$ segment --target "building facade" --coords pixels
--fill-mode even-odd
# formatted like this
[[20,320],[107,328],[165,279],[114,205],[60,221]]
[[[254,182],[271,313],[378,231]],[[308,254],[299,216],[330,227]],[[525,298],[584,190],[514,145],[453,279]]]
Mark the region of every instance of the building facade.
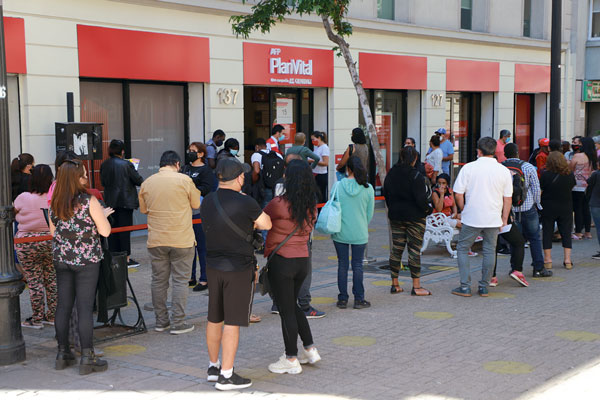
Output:
[[[248,162],[257,136],[267,138],[274,123],[283,124],[288,132],[284,144],[290,145],[295,132],[326,131],[331,151],[330,171],[348,145],[352,128],[363,124],[356,93],[343,59],[336,57],[319,18],[293,15],[266,34],[254,33],[249,39],[235,38],[228,18],[251,10],[240,0],[85,0],[4,0],[12,156],[24,151],[34,154],[36,162],[52,164],[55,156],[55,123],[67,120],[66,92],[74,92],[75,120],[102,123],[105,148],[112,138],[124,139],[129,155],[140,159],[140,172],[145,178],[157,170],[160,153],[171,148],[183,154],[188,142],[209,140],[214,130],[221,129],[239,141]],[[455,150],[454,168],[475,158],[475,143],[480,136],[498,137],[499,130],[510,129],[524,159],[535,148],[537,139],[548,135],[551,9],[549,0],[353,0],[348,14],[355,31],[348,40],[374,114],[380,142],[388,168],[395,162],[406,137],[414,137],[422,153],[427,150],[429,137],[442,126],[452,133]],[[562,87],[561,132],[565,140],[577,134],[590,134],[600,118],[595,100],[584,101],[585,89],[600,81],[600,0],[563,0]]]

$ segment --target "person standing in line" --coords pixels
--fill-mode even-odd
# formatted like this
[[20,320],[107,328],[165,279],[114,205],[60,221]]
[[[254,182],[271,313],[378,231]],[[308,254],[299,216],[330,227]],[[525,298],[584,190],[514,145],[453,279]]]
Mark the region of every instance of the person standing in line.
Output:
[[550,142],[548,138],[541,138],[538,143],[540,144],[539,151],[535,158],[535,164],[537,169],[538,180],[545,169],[546,162],[549,152],[549,142]]
[[335,247],[338,260],[338,287],[339,291],[337,304],[337,308],[346,309],[349,297],[347,287],[350,251],[353,277],[352,290],[354,297],[354,309],[361,309],[371,307],[371,303],[365,300],[365,291],[363,283],[363,262],[365,249],[368,242],[368,225],[373,217],[374,209],[374,189],[367,181],[367,171],[357,156],[351,156],[347,164],[347,177],[336,183],[332,189],[332,195],[337,189],[337,198],[340,202],[342,218],[341,231],[331,235]]
[[[299,306],[297,301],[302,285],[310,273],[310,266],[308,242],[315,223],[317,214],[316,203],[317,190],[310,166],[305,161],[297,160],[292,162],[286,167],[285,184],[286,190],[284,194],[273,199],[263,211],[271,217],[272,227],[268,234],[265,249],[265,258],[275,252],[269,264],[268,277],[281,320],[285,347],[285,353],[278,361],[267,366],[270,372],[297,374],[302,372],[301,364],[318,362],[321,358],[315,346],[309,324],[304,311]],[[297,340],[299,335],[304,345],[298,354]],[[278,249],[285,240],[287,241]]]
[[551,152],[548,157],[546,169],[540,180],[541,194],[542,216],[541,220],[542,224],[544,259],[544,269],[551,269],[553,264],[552,259],[552,240],[555,224],[558,226],[561,237],[564,254],[563,264],[567,269],[571,269],[573,265],[571,258],[572,241],[571,234],[573,222],[573,206],[571,192],[576,183],[575,178],[564,156],[559,152]]
[[[426,177],[415,169],[415,165],[417,158],[417,153],[413,146],[401,149],[400,161],[392,167],[385,179],[382,192],[386,202],[392,235],[392,246],[389,259],[392,282],[391,294],[403,292],[403,289],[399,286],[398,277],[404,248],[408,246],[408,265],[413,283],[411,295],[416,296],[428,296],[432,293],[421,286],[420,281],[421,262],[420,255],[426,223],[426,216],[431,213],[431,192]],[[433,137],[439,142],[438,135]],[[438,146],[434,151],[441,151]]]
[[365,168],[369,165],[369,150],[364,132],[361,128],[357,127],[352,130],[351,140],[353,143],[349,145],[344,153],[340,162],[336,168],[336,172],[337,180],[340,180],[345,177],[346,168],[346,164],[350,156],[354,155],[358,157]]
[[504,147],[505,149],[506,144],[510,143],[511,137],[511,132],[505,129],[500,131],[499,138],[497,142],[497,146],[495,154],[497,161],[501,163],[505,161],[506,159],[504,152]]
[[580,147],[581,147],[581,142],[582,136],[575,136],[572,138],[570,150],[568,151],[564,154],[567,161],[570,162],[575,154],[576,153],[578,152]]
[[[111,218],[113,223],[113,227],[121,227],[133,225],[133,211],[139,207],[139,203],[136,186],[140,186],[144,180],[139,174],[132,163],[123,159],[125,152],[124,142],[122,140],[112,139],[108,147],[109,158],[102,163],[100,167],[100,173],[101,183],[104,188],[104,203],[115,210]],[[130,232],[112,233],[108,239],[110,252],[127,252],[127,264],[130,269],[141,265],[131,257]]]
[[23,153],[11,161],[11,177],[12,199],[13,202],[18,195],[29,190],[31,175],[31,171],[34,166],[34,157],[28,153]]
[[[445,128],[441,128],[437,130],[434,133],[440,137],[440,147],[443,153],[442,164],[442,171],[450,176],[450,166],[454,156],[454,147],[450,139],[450,134]],[[427,154],[430,154],[433,150],[431,144]]]
[[[39,329],[43,328],[43,324],[54,325],[57,298],[56,275],[52,258],[52,243],[51,240],[14,244],[28,286],[33,314],[23,322],[21,326]],[[15,219],[19,223],[15,238],[32,238],[49,235],[49,228],[42,210],[47,208],[47,193],[53,179],[52,171],[48,165],[38,164],[32,170],[30,191],[21,193],[14,201]]]
[[[182,172],[190,177],[199,191],[202,198],[210,193],[215,185],[216,179],[212,170],[205,162],[206,146],[200,142],[194,142],[189,145],[186,155],[186,164],[183,169]],[[193,287],[194,292],[204,291],[208,288],[207,284],[206,267],[206,241],[201,222],[193,225],[194,234],[196,242],[196,248],[192,265],[192,274],[188,285]],[[201,219],[199,208],[192,211],[192,220]],[[200,267],[200,275],[198,281],[196,281],[196,266],[198,263]]]
[[[426,175],[426,172],[424,164],[421,160],[421,156],[419,151],[417,149],[417,160],[415,164],[415,167],[421,174]],[[416,143],[415,139],[411,137],[407,137],[404,143],[404,147],[410,146],[416,149]],[[444,165],[442,161],[442,170]]]
[[[598,244],[600,245],[600,170],[595,170],[587,181],[588,185],[586,192],[586,197],[589,198],[590,210],[596,228]],[[600,251],[591,257],[593,258],[591,259],[600,260]]]
[[[591,239],[591,217],[588,199],[586,198],[585,193],[587,185],[587,181],[598,166],[596,153],[592,139],[588,137],[573,139],[573,146],[574,154],[569,164],[574,174],[577,183],[572,190],[573,205],[575,220],[575,232],[572,237],[574,240]],[[585,233],[582,232],[585,228]]]
[[306,146],[306,135],[302,132],[298,132],[294,138],[294,145],[287,150],[285,155],[286,157],[290,154],[299,154],[303,161],[308,162],[309,159],[312,160],[311,167],[316,168],[320,160],[320,156],[311,151],[309,147]]
[[[518,146],[514,143],[509,143],[504,148],[506,160],[502,164],[512,172],[518,174],[524,181],[526,193],[521,205],[513,207],[514,217],[513,223],[516,224],[524,237],[530,244],[529,248],[532,260],[533,272],[533,277],[548,277],[552,276],[552,272],[545,269],[540,228],[539,212],[538,210],[542,209],[540,197],[541,193],[539,180],[535,170],[532,165],[519,159]],[[513,271],[510,276],[521,284],[527,287],[527,282],[521,271]]]
[[217,165],[223,159],[228,158],[233,159],[238,162],[240,162],[237,157],[239,157],[239,153],[240,145],[238,140],[234,138],[230,138],[225,141],[222,149],[218,152],[216,159]]
[[460,286],[452,291],[452,294],[465,297],[471,297],[471,286],[470,263],[468,253],[476,238],[481,235],[483,239],[482,277],[479,283],[478,294],[483,297],[489,296],[487,287],[494,268],[496,242],[500,228],[506,226],[509,214],[511,210],[513,188],[511,175],[508,169],[495,160],[496,141],[490,137],[483,137],[478,140],[477,145],[478,160],[465,164],[461,169],[454,185],[455,197],[458,209],[462,210],[461,217],[462,227],[460,231],[457,248],[460,279]]
[[281,124],[277,124],[271,130],[272,134],[270,138],[266,140],[266,143],[268,152],[274,151],[283,157],[284,154],[283,149],[280,148],[280,142],[285,139],[285,129]]
[[443,152],[440,146],[440,136],[436,135],[433,135],[430,140],[430,145],[431,151],[426,157],[426,163],[430,164],[433,168],[433,176],[429,179],[432,184],[436,182],[437,176],[443,172],[442,165],[443,156]]
[[222,146],[225,140],[226,135],[222,129],[218,129],[214,131],[212,138],[206,142],[207,151],[206,152],[206,157],[207,165],[214,170],[216,167],[216,163],[218,148]]
[[[202,202],[201,213],[207,241],[207,268],[209,295],[206,336],[209,358],[209,366],[206,377],[209,382],[216,382],[215,388],[219,390],[233,390],[250,387],[253,382],[234,373],[234,362],[238,346],[241,326],[247,327],[252,310],[254,283],[257,277],[255,250],[251,240],[254,230],[270,230],[272,225],[270,218],[252,197],[240,194],[246,175],[250,170],[249,166],[230,159],[223,159],[216,168],[216,175],[219,182],[219,189],[209,194]],[[219,359],[220,349],[222,353],[222,365]]]
[[596,151],[597,159],[598,160],[600,160],[600,135],[598,135],[592,138],[592,139],[594,143]]
[[314,174],[317,186],[320,192],[319,203],[324,203],[327,201],[328,187],[328,170],[330,151],[327,142],[326,135],[322,132],[316,131],[311,135],[314,148],[314,152],[320,157],[320,161],[318,162],[318,166],[313,169],[313,174]]
[[566,158],[567,153],[570,153],[570,143],[567,141],[562,141],[561,144],[561,148],[560,150],[561,152],[565,157]]
[[[200,208],[200,192],[190,177],[181,173],[181,159],[175,151],[166,151],[161,155],[159,171],[145,180],[139,192],[140,212],[148,215],[148,235],[147,246],[151,261],[152,269],[151,292],[156,321],[155,331],[160,332],[170,329],[171,334],[183,334],[194,330],[194,325],[185,322],[185,308],[187,303],[188,287],[195,250],[195,239],[192,223],[192,210]],[[170,278],[172,282],[171,288],[172,316],[170,321],[166,304]]]
[[99,235],[106,237],[110,234],[111,227],[107,217],[114,211],[109,207],[104,209],[95,197],[87,193],[85,186],[87,179],[87,171],[80,160],[66,160],[57,171],[56,186],[52,197],[49,215],[49,224],[50,232],[53,237],[53,258],[57,280],[57,308],[55,316],[55,327],[58,344],[58,352],[55,364],[56,370],[61,370],[75,363],[75,357],[71,351],[69,343],[69,322],[73,305],[77,305],[78,323],[78,331],[80,340],[81,356],[79,370],[80,375],[105,371],[109,365],[106,361],[98,359],[93,349],[93,310],[100,265],[103,256]]

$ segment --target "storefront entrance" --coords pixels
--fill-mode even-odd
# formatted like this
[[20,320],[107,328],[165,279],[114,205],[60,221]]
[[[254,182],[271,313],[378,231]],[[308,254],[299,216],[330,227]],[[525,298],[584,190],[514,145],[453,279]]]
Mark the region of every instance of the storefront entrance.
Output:
[[446,93],[446,130],[450,132],[450,138],[453,142],[454,148],[454,157],[451,172],[453,181],[458,174],[459,169],[467,163],[476,159],[477,155],[476,147],[478,139],[480,138],[481,124],[481,93],[474,93],[463,92],[461,93]]
[[276,123],[285,126],[285,139],[280,142],[286,149],[292,146],[294,142],[294,137],[297,132],[304,132],[310,142],[310,135],[313,131],[314,120],[313,109],[313,89],[306,88],[256,87],[245,86],[244,91],[244,127],[245,161],[249,163],[251,156],[254,151],[254,143],[257,138],[269,139],[271,133],[271,129]]
[[527,161],[532,151],[534,124],[534,96],[530,94],[515,94],[515,110],[514,133],[514,140],[518,147],[520,159]]

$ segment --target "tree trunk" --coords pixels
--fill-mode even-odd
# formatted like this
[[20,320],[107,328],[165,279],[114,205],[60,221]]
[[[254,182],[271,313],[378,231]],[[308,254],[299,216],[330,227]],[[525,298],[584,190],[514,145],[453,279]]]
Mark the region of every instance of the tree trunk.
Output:
[[[364,120],[366,122],[368,134],[370,138],[372,148],[375,156],[378,173],[382,186],[386,176],[386,168],[385,161],[380,151],[379,142],[368,100],[357,71],[355,63],[350,52],[349,45],[343,38],[334,32],[327,16],[321,16],[328,38],[337,45],[342,53],[358,96]],[[369,166],[364,167],[368,169]]]

